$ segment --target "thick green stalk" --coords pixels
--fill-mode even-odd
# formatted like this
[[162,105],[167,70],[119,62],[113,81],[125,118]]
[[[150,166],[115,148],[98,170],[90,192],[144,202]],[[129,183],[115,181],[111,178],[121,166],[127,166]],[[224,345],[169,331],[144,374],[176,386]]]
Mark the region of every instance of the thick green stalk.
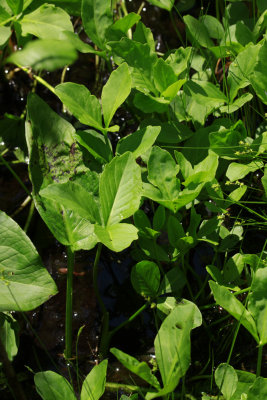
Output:
[[67,278],[66,301],[66,305],[65,328],[65,358],[67,359],[71,358],[72,354],[72,313],[73,291],[73,280],[74,256],[74,252],[71,247],[72,246],[68,246],[67,249],[67,268],[68,266],[67,274]]
[[263,345],[259,345],[258,350],[257,364],[256,375],[258,378],[261,374],[261,369],[262,361],[263,349]]

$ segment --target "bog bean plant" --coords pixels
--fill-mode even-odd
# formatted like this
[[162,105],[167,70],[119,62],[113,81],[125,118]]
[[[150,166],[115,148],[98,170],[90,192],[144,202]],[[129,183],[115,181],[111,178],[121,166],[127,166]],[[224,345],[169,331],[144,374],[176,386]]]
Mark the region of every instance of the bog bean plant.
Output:
[[[267,377],[264,368],[264,347],[267,342],[267,315],[266,214],[267,179],[266,153],[267,145],[267,2],[263,0],[227,0],[197,1],[151,0],[147,3],[101,0],[44,1],[40,0],[0,0],[0,44],[2,68],[9,67],[13,74],[23,73],[30,83],[26,108],[20,116],[5,114],[1,120],[1,164],[10,170],[24,188],[30,204],[29,216],[24,231],[6,212],[0,211],[0,324],[1,386],[8,386],[16,399],[27,399],[11,362],[20,351],[17,316],[39,306],[57,294],[57,288],[26,232],[35,208],[57,241],[67,248],[65,343],[64,361],[69,365],[74,362],[76,338],[72,331],[73,272],[76,252],[84,250],[94,254],[93,277],[94,291],[102,316],[97,361],[87,376],[78,376],[80,390],[56,371],[32,371],[36,390],[43,400],[62,399],[96,400],[112,389],[114,399],[184,399],[267,400]],[[132,260],[131,283],[143,303],[127,320],[112,328],[109,322],[109,315],[98,285],[98,267],[105,247],[112,253],[127,250]],[[152,362],[139,360],[139,354],[128,354],[112,346],[112,341],[119,330],[141,316],[145,309],[154,318],[155,332]],[[106,81],[99,79],[93,95],[86,86],[65,80],[67,68],[75,63],[81,53],[90,54],[97,71],[106,71]],[[144,6],[161,11],[168,18],[177,46],[160,53],[151,29],[142,22]],[[108,364],[115,357],[133,376],[133,384],[108,382]],[[251,334],[250,358],[255,361],[249,370],[234,362],[238,343]],[[191,358],[192,337],[201,336],[208,356],[197,370],[198,359]],[[121,127],[116,123],[118,110],[127,110],[134,122],[131,132],[120,137]],[[27,188],[13,169],[13,160],[27,163],[32,189]],[[224,328],[228,332],[218,364],[212,350],[215,338],[223,337]],[[37,95],[38,88],[45,88],[65,112],[54,111],[42,95]],[[198,269],[193,265],[192,256],[201,248],[204,260]],[[61,82],[55,86],[46,77],[61,70]],[[221,311],[211,323],[206,315],[217,310]],[[257,242],[253,253],[251,243]]]

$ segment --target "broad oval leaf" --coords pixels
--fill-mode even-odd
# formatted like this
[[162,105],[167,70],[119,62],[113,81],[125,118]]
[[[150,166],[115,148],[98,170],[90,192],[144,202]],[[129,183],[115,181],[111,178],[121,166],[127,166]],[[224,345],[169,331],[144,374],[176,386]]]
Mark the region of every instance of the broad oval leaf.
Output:
[[257,377],[253,384],[248,391],[246,400],[265,400],[267,397],[267,379],[262,377]]
[[204,47],[208,48],[213,46],[213,42],[210,38],[208,31],[205,25],[200,21],[190,15],[187,15],[183,18],[191,38],[191,42],[194,44],[198,44]]
[[109,164],[107,164],[100,178],[100,186],[99,190],[101,206],[104,224],[107,226],[116,224],[122,220],[131,216],[134,212],[138,210],[141,197],[142,185],[140,168],[136,163],[131,153],[128,152],[119,157],[115,157]]
[[35,308],[57,293],[56,285],[46,269],[42,265],[41,259],[29,238],[15,222],[3,212],[0,212],[0,233],[1,237],[0,254],[0,311],[27,311]]
[[267,343],[267,268],[259,268],[256,272],[253,279],[251,289],[251,293],[249,294],[248,309],[251,313],[255,319],[260,339],[260,345],[263,345]]
[[43,400],[67,400],[65,399],[72,400],[76,400],[76,395],[75,397],[74,391],[70,384],[64,377],[57,373],[52,371],[45,371],[43,372],[39,372],[35,374],[34,379],[36,390]]
[[164,150],[159,147],[155,146],[152,149],[148,163],[148,180],[155,186],[159,188],[161,192],[164,199],[173,201],[178,198],[180,190],[179,180],[176,178],[179,168],[176,164],[170,153]]
[[191,351],[190,334],[191,330],[201,325],[202,321],[202,317],[200,311],[194,303],[184,300],[183,302],[177,305],[165,319],[163,322],[155,339],[155,352],[156,358],[160,371],[164,387],[170,393],[175,389],[181,377],[184,376],[190,364]]
[[[12,361],[13,359],[16,355],[18,351],[18,336],[17,334],[20,328],[19,324],[18,323],[13,317],[10,313],[2,313],[1,311],[0,316],[0,340],[4,346],[9,360]],[[1,361],[0,363],[0,368],[1,366]]]
[[221,286],[213,281],[209,281],[209,284],[214,296],[216,302],[235,318],[249,331],[256,341],[259,344],[259,339],[255,322],[250,312],[246,310],[244,306],[232,293],[223,286]]
[[40,193],[41,196],[58,202],[68,209],[73,210],[83,217],[89,220],[92,224],[97,223],[101,224],[101,220],[99,210],[99,206],[95,200],[92,194],[88,192],[80,185],[70,181],[63,183],[54,183],[41,190]]
[[60,35],[62,31],[68,31],[73,32],[73,27],[68,14],[63,9],[51,4],[44,4],[38,8],[31,13],[25,15],[19,22],[21,25],[22,35],[25,36],[31,34],[41,39],[60,39]]
[[159,288],[160,282],[160,272],[159,268],[157,264],[153,262],[145,260],[140,262],[134,266],[131,272],[131,281],[133,286],[137,293],[143,296],[156,297]]
[[75,61],[77,57],[77,53],[73,45],[65,41],[48,39],[41,40],[35,40],[27,43],[23,50],[14,52],[8,59],[7,61],[15,64],[21,67],[22,66],[31,67],[35,70],[44,70],[53,71],[57,69],[62,68],[67,65],[71,64]]
[[129,151],[133,153],[134,158],[137,158],[150,149],[156,140],[161,130],[161,126],[148,126],[141,129],[119,140],[116,150],[116,153],[119,155]]
[[132,241],[139,239],[137,233],[138,232],[137,228],[133,224],[119,223],[104,227],[96,224],[94,227],[94,231],[99,241],[111,250],[117,252],[119,252],[125,249],[131,245]]
[[103,88],[101,97],[102,103],[102,107],[105,125],[106,128],[108,128],[113,117],[116,111],[126,99],[130,93],[131,89],[132,81],[128,65],[124,63],[111,73],[111,74],[106,84]]
[[11,31],[10,27],[0,26],[0,46],[4,46],[8,40],[11,35],[12,32]]
[[83,124],[91,126],[97,129],[102,130],[102,120],[101,109],[100,104],[97,98],[93,95],[91,95],[90,91],[83,85],[78,84],[70,82],[66,82],[56,86],[55,91],[56,94],[72,114]]
[[106,376],[108,362],[109,361],[105,360],[99,364],[94,366],[93,368],[87,376],[83,383],[81,393],[81,400],[98,400],[103,394],[105,390]]
[[111,143],[108,137],[100,133],[90,129],[91,130],[77,131],[75,137],[79,143],[83,146],[93,155],[95,159],[104,164],[112,160],[113,156]]
[[215,380],[216,384],[222,393],[223,393],[225,400],[230,400],[232,396],[235,392],[237,387],[238,379],[238,377],[236,373],[234,368],[228,364],[224,363],[219,365],[215,372]]
[[144,380],[157,389],[161,388],[157,379],[152,373],[151,369],[150,368],[145,361],[141,362],[140,362],[135,358],[127,354],[116,348],[111,348],[110,351],[124,366],[125,367],[138,376]]
[[82,20],[85,31],[89,37],[100,49],[104,49],[106,40],[105,34],[107,29],[113,22],[111,10],[111,4],[109,0],[83,0],[82,3],[81,16],[82,14]]

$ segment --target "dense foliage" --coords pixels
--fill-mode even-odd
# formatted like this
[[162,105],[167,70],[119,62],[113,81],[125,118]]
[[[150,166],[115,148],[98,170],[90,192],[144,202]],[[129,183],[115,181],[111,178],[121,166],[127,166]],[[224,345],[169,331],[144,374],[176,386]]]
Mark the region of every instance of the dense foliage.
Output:
[[[6,212],[0,211],[0,312],[0,347],[3,389],[8,385],[15,399],[23,399],[24,395],[11,363],[20,351],[17,317],[22,313],[36,308],[57,294],[57,288],[26,233],[35,208],[56,240],[67,249],[68,267],[66,282],[65,361],[69,367],[73,362],[81,329],[73,339],[72,319],[73,276],[76,252],[87,251],[95,256],[93,270],[94,291],[102,316],[97,363],[85,379],[77,371],[76,384],[54,371],[33,371],[36,390],[42,399],[99,399],[106,390],[115,390],[114,398],[119,398],[119,388],[123,389],[120,399],[185,399],[266,400],[267,388],[266,371],[262,367],[267,334],[266,202],[267,190],[266,150],[267,146],[266,106],[267,102],[267,3],[263,0],[240,1],[236,0],[197,1],[149,0],[150,4],[109,0],[74,0],[45,2],[41,0],[0,0],[0,43],[2,67],[7,75],[25,74],[28,101],[21,112],[7,113],[0,119],[1,151],[0,160],[3,167],[9,169],[24,189],[30,211],[23,230]],[[98,267],[104,248],[116,253],[128,249],[127,254],[132,260],[131,283],[143,304],[125,321],[115,327],[110,327],[109,314],[99,288]],[[127,325],[135,322],[145,310],[152,315],[155,334],[152,360],[148,363],[111,346],[113,338]],[[161,51],[151,29],[142,20],[144,6],[161,12],[167,18],[177,45]],[[83,56],[88,54],[96,72],[91,91],[83,84],[66,80],[68,68]],[[114,357],[132,373],[134,384],[106,382],[109,361]],[[242,340],[249,344],[253,368],[241,368],[236,348]],[[17,162],[27,164],[32,187],[30,191],[12,168]],[[214,353],[222,335],[220,363]],[[191,358],[192,337],[199,348]],[[119,113],[125,113],[129,119],[120,124]]]

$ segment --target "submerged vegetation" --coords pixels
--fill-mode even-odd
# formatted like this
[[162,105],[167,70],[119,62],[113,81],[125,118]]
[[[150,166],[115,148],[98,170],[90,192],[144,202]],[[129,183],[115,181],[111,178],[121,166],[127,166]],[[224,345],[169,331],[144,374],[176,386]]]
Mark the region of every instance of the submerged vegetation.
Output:
[[[102,396],[113,399],[184,399],[267,400],[267,371],[264,361],[267,332],[266,198],[267,194],[267,172],[266,161],[267,139],[266,107],[267,101],[267,4],[265,0],[240,1],[236,0],[152,0],[148,2],[97,0],[44,1],[40,0],[0,0],[0,21],[1,77],[4,99],[0,123],[0,159],[4,186],[10,178],[17,184],[16,206],[10,199],[15,191],[10,190],[6,202],[1,201],[0,222],[0,360],[1,398],[57,400],[62,399],[98,400]],[[128,281],[124,293],[118,283],[116,293],[116,318],[111,319],[112,309],[103,295],[105,277],[101,279],[101,261],[105,258],[110,265],[119,260],[112,272],[118,282]],[[53,354],[35,329],[34,319],[39,309],[55,331],[64,329],[62,342]],[[19,342],[23,335],[41,346],[50,363],[50,370],[43,370],[41,359],[32,365]],[[82,293],[74,289],[78,278],[86,283],[86,297],[93,303],[84,310],[85,319],[73,327],[77,314],[73,305]],[[45,268],[42,260],[50,246],[56,246],[67,258],[60,267],[61,277],[54,273],[55,259],[52,268]],[[98,335],[94,350],[86,338],[82,353],[78,347],[90,320],[91,336]],[[61,323],[57,309],[57,298],[63,298],[65,321]],[[126,279],[117,278],[123,273],[117,253],[128,262]],[[86,257],[87,270],[78,267],[80,257]],[[132,347],[131,330],[136,341],[138,349]],[[92,286],[88,270],[88,264],[92,265]],[[40,224],[38,236],[32,226]],[[47,328],[46,335],[53,337],[51,328]],[[95,297],[99,312],[93,310]]]

